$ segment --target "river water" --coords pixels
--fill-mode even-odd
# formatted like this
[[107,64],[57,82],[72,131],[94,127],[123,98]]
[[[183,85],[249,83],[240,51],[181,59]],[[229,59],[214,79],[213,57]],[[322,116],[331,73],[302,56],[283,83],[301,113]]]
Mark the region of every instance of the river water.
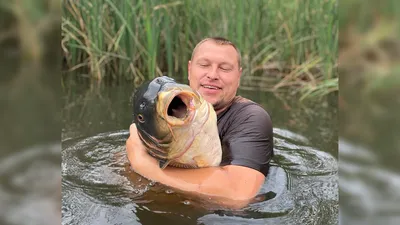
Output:
[[61,169],[62,179],[62,224],[338,224],[339,202],[338,177],[337,106],[334,100],[302,104],[296,100],[257,91],[239,91],[240,95],[250,98],[259,103],[270,113],[274,124],[275,157],[272,162],[273,166],[259,195],[262,200],[251,204],[241,210],[232,211],[192,197],[186,196],[140,177],[128,169],[124,146],[131,120],[131,110],[130,96],[133,90],[132,85],[128,84],[88,89],[84,85],[75,83],[65,90],[64,99],[62,141],[62,165]]
[[[399,201],[400,180],[398,163],[399,151],[398,128],[400,124],[396,118],[400,111],[397,103],[391,95],[382,95],[374,101],[358,99],[350,103],[353,107],[340,113],[340,135],[338,139],[337,102],[332,100],[313,103],[301,104],[298,100],[255,91],[240,91],[240,94],[261,103],[271,115],[274,123],[275,148],[276,156],[273,161],[273,167],[260,194],[265,199],[239,211],[229,211],[176,193],[166,188],[139,178],[126,169],[123,146],[131,119],[131,106],[129,100],[132,89],[130,84],[90,89],[84,84],[71,85],[64,89],[61,105],[63,122],[61,136],[62,142],[57,141],[60,134],[58,125],[50,126],[57,115],[53,101],[44,95],[46,87],[25,82],[26,86],[16,89],[12,87],[1,88],[2,118],[2,132],[0,146],[0,224],[36,224],[40,225],[57,224],[79,224],[286,224],[398,224],[400,212]],[[341,198],[338,206],[338,190]]]

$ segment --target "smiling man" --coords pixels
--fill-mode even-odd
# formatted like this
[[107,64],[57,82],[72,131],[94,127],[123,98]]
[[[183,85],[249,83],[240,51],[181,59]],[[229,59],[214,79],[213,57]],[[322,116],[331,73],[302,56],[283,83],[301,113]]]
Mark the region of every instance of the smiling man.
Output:
[[230,106],[235,96],[240,83],[240,78],[242,73],[242,69],[240,65],[241,58],[239,52],[233,44],[223,39],[205,39],[199,43],[192,53],[192,59],[188,62],[189,80],[190,85],[194,90],[198,90],[208,102],[212,104],[217,113],[221,112],[229,106]]
[[163,170],[159,168],[159,164],[155,159],[148,155],[138,136],[136,128],[133,123],[130,128],[130,136],[126,143],[126,149],[131,166],[134,171],[147,178],[177,189],[213,198],[224,205],[236,208],[246,206],[259,191],[268,173],[270,161],[273,156],[273,142],[272,123],[270,117],[266,111],[256,103],[237,95],[242,72],[240,52],[232,42],[219,37],[205,39],[198,43],[193,51],[191,59],[188,63],[188,77],[190,86],[201,94],[205,100],[212,104],[217,114],[218,128],[220,138],[223,149],[223,158],[219,167],[213,167],[197,169],[185,169],[168,167]]

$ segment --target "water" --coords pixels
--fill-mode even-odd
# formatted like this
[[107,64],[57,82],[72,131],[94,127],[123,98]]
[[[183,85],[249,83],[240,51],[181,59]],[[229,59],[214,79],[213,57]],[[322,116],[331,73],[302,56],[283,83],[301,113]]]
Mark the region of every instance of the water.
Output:
[[400,122],[397,118],[400,112],[399,87],[377,89],[375,93],[368,95],[358,92],[354,87],[342,85],[341,88],[344,101],[340,108],[340,129],[339,148],[340,156],[339,160],[340,188],[340,221],[344,224],[373,224],[398,225],[400,218],[400,169],[398,161],[400,154],[399,130]]
[[42,225],[59,224],[61,216],[60,210],[61,198],[61,192],[60,185],[61,181],[60,174],[60,144],[57,142],[44,144],[35,145],[10,154],[6,157],[0,159],[0,224],[20,225],[21,224]]
[[[398,122],[399,106],[392,98],[384,95],[371,105],[371,101],[357,99],[349,105],[354,106],[340,114],[341,137],[338,145],[337,128],[337,108],[335,103],[326,102],[307,105],[299,104],[296,99],[291,100],[268,94],[242,91],[242,94],[262,103],[273,117],[277,156],[274,160],[274,174],[270,175],[263,190],[267,200],[253,205],[241,211],[230,211],[218,209],[208,210],[209,205],[188,198],[142,181],[136,181],[124,171],[122,158],[117,155],[112,165],[107,169],[111,159],[101,162],[100,157],[107,158],[109,152],[122,152],[122,140],[127,136],[127,130],[131,121],[129,99],[131,88],[127,85],[88,91],[80,85],[74,86],[64,92],[62,117],[64,121],[62,133],[63,155],[59,141],[59,128],[48,123],[58,114],[56,110],[43,110],[43,106],[56,108],[50,100],[42,94],[47,88],[39,85],[30,85],[31,88],[2,87],[1,101],[3,110],[0,161],[0,224],[59,224],[62,214],[63,224],[75,224],[80,220],[81,224],[150,224],[154,223],[179,224],[201,223],[208,224],[289,224],[295,219],[307,221],[303,224],[354,224],[398,224],[400,212],[399,179]],[[69,155],[73,158],[88,151],[88,143],[100,140],[97,151],[82,161],[65,160],[78,168],[96,168],[85,176],[63,163],[63,173],[75,173],[76,177],[69,176],[61,183],[61,156]],[[339,163],[340,203],[339,210],[337,203],[337,171],[330,172],[338,159],[338,146],[340,153]],[[61,197],[64,196],[63,205],[60,211]],[[26,114],[19,113],[21,105]],[[60,190],[60,182],[64,188],[61,196]]]
[[[56,85],[46,79],[48,73],[44,69],[26,62],[24,65],[12,70],[2,67],[2,79],[0,83],[0,176],[0,224],[19,225],[27,224],[34,225],[41,225],[60,224],[61,218],[60,206],[61,202],[61,185],[60,168],[61,162],[60,123],[57,124],[60,114],[59,98],[55,97],[52,90]],[[15,66],[12,61],[8,61],[8,66]],[[56,77],[55,73],[51,73],[52,77]],[[5,65],[1,61],[0,66]],[[1,54],[0,61],[3,59]]]
[[64,94],[65,106],[63,112],[62,155],[62,224],[69,224],[279,224],[338,224],[338,167],[336,115],[336,107],[334,103],[327,102],[302,105],[295,101],[266,93],[260,96],[259,92],[241,91],[241,95],[252,99],[262,104],[272,116],[274,126],[275,150],[276,156],[273,160],[270,173],[258,196],[260,200],[251,204],[243,209],[233,211],[194,197],[181,194],[159,184],[151,182],[130,171],[126,159],[124,146],[128,135],[128,130],[131,119],[131,106],[129,101],[132,90],[131,85],[121,85],[113,87],[103,87],[89,91],[77,84]]
[[342,138],[340,140],[340,196],[344,198],[341,201],[341,221],[346,221],[346,224],[382,224],[393,225],[398,224],[400,211],[399,203],[400,201],[400,175],[386,166],[379,159],[378,154],[368,147],[361,144],[356,144],[346,139]]

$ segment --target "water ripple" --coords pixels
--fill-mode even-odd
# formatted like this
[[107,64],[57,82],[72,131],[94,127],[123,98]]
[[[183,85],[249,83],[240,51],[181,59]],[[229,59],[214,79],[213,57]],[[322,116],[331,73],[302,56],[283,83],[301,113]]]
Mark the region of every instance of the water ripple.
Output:
[[339,139],[340,159],[340,194],[342,197],[340,208],[341,214],[341,220],[349,221],[349,224],[384,224],[391,225],[398,224],[400,209],[399,205],[400,199],[400,175],[389,170],[384,167],[384,163],[378,161],[373,151],[366,147],[354,144],[344,139]]
[[[287,130],[278,128],[274,130],[275,136],[275,150],[276,156],[273,160],[271,170],[259,194],[261,201],[253,203],[244,209],[235,211],[222,209],[186,196],[182,195],[167,188],[153,183],[130,171],[126,159],[124,145],[129,132],[121,131],[102,133],[91,137],[65,140],[62,149],[63,203],[62,212],[64,224],[93,224],[113,224],[126,221],[130,218],[136,223],[153,223],[176,224],[186,224],[196,222],[200,224],[300,224],[337,224],[338,206],[337,160],[329,154],[313,147],[307,138]],[[106,218],[117,219],[111,223]]]
[[60,158],[60,144],[54,143],[48,143],[21,150],[20,152],[7,156],[0,161],[0,195],[0,221],[9,224],[31,224],[36,225],[59,224],[61,219],[60,210],[60,198],[61,194],[60,183],[60,170],[59,166]]

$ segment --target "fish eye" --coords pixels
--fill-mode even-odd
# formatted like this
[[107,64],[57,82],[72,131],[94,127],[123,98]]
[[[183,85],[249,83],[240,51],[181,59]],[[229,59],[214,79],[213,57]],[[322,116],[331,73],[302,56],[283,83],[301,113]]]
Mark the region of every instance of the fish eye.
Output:
[[142,114],[139,114],[137,117],[137,118],[140,123],[144,123],[144,118]]

